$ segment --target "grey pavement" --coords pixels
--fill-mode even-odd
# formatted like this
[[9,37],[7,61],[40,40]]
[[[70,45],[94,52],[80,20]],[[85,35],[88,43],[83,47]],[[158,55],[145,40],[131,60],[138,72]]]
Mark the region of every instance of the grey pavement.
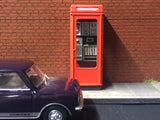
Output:
[[137,99],[141,98],[140,99],[144,98],[145,99],[150,98],[148,99],[160,98],[160,83],[112,83],[111,85],[102,90],[83,90],[83,95],[84,99],[126,99]]

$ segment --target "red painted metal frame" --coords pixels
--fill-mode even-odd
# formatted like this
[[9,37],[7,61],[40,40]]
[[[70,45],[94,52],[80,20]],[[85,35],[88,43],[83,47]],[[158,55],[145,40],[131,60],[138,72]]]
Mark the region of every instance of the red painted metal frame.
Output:
[[[103,6],[101,5],[73,5],[71,6],[70,17],[70,77],[79,80],[81,86],[100,86],[102,85],[103,65]],[[78,19],[93,19],[97,20],[97,56],[96,67],[81,67],[77,64],[76,57],[76,23]],[[77,8],[90,8],[85,10],[77,10]],[[97,8],[97,10],[88,10],[91,8]]]

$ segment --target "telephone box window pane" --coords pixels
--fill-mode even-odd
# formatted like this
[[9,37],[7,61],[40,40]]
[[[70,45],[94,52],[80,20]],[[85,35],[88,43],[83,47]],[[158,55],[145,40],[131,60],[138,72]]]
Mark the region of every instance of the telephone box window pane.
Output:
[[90,22],[90,36],[97,36],[97,22]]
[[85,36],[89,36],[89,22],[82,22],[82,35]]
[[84,54],[87,56],[93,56],[97,55],[97,50],[96,46],[85,46],[84,49]]
[[81,22],[77,22],[77,26],[76,31],[77,36],[80,36],[81,34]]
[[77,55],[77,61],[82,61],[83,59],[82,60],[83,56],[82,58],[83,54],[82,48],[83,50],[82,46],[83,48],[82,44],[83,45],[82,37],[78,37],[76,38],[77,46],[76,44],[77,53],[76,51]]
[[76,57],[77,63],[78,63],[80,67],[96,67],[97,55],[97,20],[93,19],[78,19],[76,25],[77,25],[76,28]]

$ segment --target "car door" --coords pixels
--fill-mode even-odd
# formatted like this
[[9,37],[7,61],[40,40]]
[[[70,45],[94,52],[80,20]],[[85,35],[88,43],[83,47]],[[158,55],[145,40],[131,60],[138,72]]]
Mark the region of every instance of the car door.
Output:
[[33,113],[32,112],[33,108],[32,103],[32,92],[25,84],[22,79],[19,75],[18,73],[14,72],[0,72],[0,118],[20,118],[29,118],[33,117]]

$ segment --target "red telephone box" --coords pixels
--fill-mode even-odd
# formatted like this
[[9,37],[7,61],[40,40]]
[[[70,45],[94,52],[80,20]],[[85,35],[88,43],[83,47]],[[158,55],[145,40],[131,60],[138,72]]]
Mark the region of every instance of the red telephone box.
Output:
[[70,78],[74,78],[79,80],[81,86],[101,86],[102,84],[103,63],[103,6],[101,5],[73,5],[71,6],[70,21]]

